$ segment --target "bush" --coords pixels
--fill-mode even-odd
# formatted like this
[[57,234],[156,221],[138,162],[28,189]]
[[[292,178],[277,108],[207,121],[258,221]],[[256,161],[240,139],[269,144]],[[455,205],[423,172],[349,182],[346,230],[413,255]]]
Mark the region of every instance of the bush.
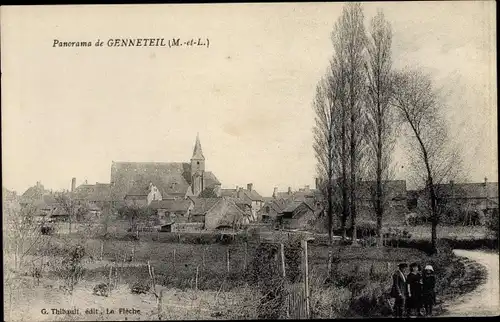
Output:
[[[440,238],[442,239],[438,239],[438,244],[437,248],[440,248],[439,244],[446,245],[447,248],[452,249],[479,249],[483,248],[490,249],[498,249],[498,240],[485,238],[475,239],[444,238]],[[398,247],[405,248],[414,248],[422,251],[431,256],[433,253],[432,245],[430,240],[419,240],[404,238],[405,239],[397,238],[386,240],[386,246]]]
[[51,235],[53,234],[55,230],[53,226],[43,225],[41,228],[41,234],[44,235]]
[[412,235],[411,234],[408,230],[405,229],[395,228],[390,227],[387,232],[383,233],[384,240],[385,239],[410,239]]
[[489,212],[488,217],[486,224],[488,229],[492,232],[493,232],[493,237],[497,239],[498,241],[499,237],[499,214],[498,209],[494,209]]
[[134,294],[145,294],[150,290],[150,286],[148,282],[144,281],[142,282],[138,282],[134,283],[131,287],[131,292]]
[[271,244],[263,243],[258,246],[250,264],[250,269],[248,279],[250,283],[256,286],[260,291],[262,296],[258,305],[259,319],[277,319],[284,316],[286,292],[284,286],[284,281],[280,272],[280,266],[277,259],[279,254],[279,246],[275,244]]

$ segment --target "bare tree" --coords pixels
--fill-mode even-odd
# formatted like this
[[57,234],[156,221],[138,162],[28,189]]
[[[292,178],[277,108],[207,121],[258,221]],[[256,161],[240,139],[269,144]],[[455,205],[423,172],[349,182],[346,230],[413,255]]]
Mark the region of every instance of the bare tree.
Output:
[[342,74],[346,77],[344,92],[346,94],[345,101],[348,107],[348,120],[347,129],[349,140],[349,173],[350,211],[353,243],[356,241],[356,206],[357,200],[356,195],[358,182],[359,178],[357,176],[360,171],[360,163],[362,156],[362,144],[364,128],[363,121],[363,109],[366,89],[365,84],[366,76],[364,70],[365,59],[364,55],[366,42],[366,36],[364,26],[364,17],[361,4],[357,3],[349,3],[344,8],[341,16],[336,26],[334,33],[334,46]]
[[321,80],[316,89],[316,95],[313,106],[316,115],[315,120],[315,125],[313,129],[314,137],[314,148],[317,161],[317,169],[318,175],[322,183],[322,191],[327,204],[328,233],[330,243],[332,243],[333,219],[333,185],[335,170],[337,141],[335,140],[336,120],[336,108],[338,92],[335,76],[331,74]]
[[5,231],[8,242],[13,249],[14,257],[14,266],[16,270],[24,266],[24,261],[27,255],[39,247],[44,242],[41,229],[44,223],[45,219],[43,216],[37,216],[37,207],[31,204],[29,204],[22,207],[5,207],[3,210],[3,215]]
[[89,211],[89,207],[87,203],[75,199],[71,192],[59,192],[55,194],[56,208],[58,208],[68,215],[68,220],[69,234],[71,234],[73,224],[75,220],[83,220],[87,215]]
[[[367,125],[365,138],[367,140],[370,158],[367,158],[368,176],[375,183],[367,186],[372,201],[377,223],[377,236],[382,239],[382,221],[387,202],[388,188],[387,183],[391,176],[391,158],[395,143],[395,122],[390,103],[392,92],[392,79],[391,70],[392,64],[391,55],[392,31],[389,23],[385,20],[383,12],[379,10],[377,14],[371,21],[369,37],[367,44],[367,61],[365,65],[368,87],[366,98],[366,111]],[[379,245],[383,244],[379,239]]]
[[411,134],[408,146],[411,153],[411,165],[416,180],[425,185],[425,190],[428,196],[431,224],[431,239],[433,250],[436,251],[437,237],[437,226],[439,222],[439,215],[441,211],[439,205],[438,185],[446,180],[454,179],[462,172],[460,152],[452,143],[447,132],[447,125],[442,115],[442,107],[439,95],[435,89],[429,76],[417,70],[407,70],[396,74],[395,78],[394,95],[394,105],[397,109],[402,120]]

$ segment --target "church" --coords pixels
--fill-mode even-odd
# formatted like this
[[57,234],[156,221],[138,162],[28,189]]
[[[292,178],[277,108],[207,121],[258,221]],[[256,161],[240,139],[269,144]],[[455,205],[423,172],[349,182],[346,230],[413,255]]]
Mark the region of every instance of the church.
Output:
[[220,197],[221,184],[213,173],[205,170],[205,158],[202,151],[199,135],[197,135],[193,152],[190,162],[112,162],[111,169],[110,191],[112,201],[119,201],[123,200],[144,204],[149,204],[154,200],[175,200],[184,199],[188,197],[197,197],[203,194],[215,197]]

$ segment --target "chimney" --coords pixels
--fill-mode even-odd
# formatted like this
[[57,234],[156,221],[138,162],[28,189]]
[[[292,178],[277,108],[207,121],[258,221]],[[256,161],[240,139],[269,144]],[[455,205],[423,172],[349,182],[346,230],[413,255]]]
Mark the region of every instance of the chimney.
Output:
[[309,185],[305,185],[305,192],[308,193],[310,192],[310,186]]
[[253,185],[253,183],[249,183],[248,185],[247,183],[247,189],[248,191],[252,191]]
[[484,179],[484,185],[486,186],[488,180],[486,176]]
[[241,190],[242,188],[241,187],[237,187],[236,191],[237,189],[237,198],[240,198],[241,196]]
[[76,178],[74,177],[72,178],[71,187],[71,192],[75,192],[74,191],[76,187]]
[[320,186],[319,188],[320,184],[320,180],[319,178],[315,178],[315,189],[319,190]]
[[87,180],[85,180],[84,183],[86,186],[88,184]]
[[278,188],[276,187],[274,187],[273,193],[272,197],[275,198],[277,197],[278,192]]
[[292,190],[291,187],[288,187],[288,195],[291,195],[292,194]]

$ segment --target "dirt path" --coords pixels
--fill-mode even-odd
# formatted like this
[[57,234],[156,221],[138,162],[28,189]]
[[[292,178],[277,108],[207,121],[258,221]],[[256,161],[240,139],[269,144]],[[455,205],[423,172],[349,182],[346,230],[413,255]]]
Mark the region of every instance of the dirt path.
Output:
[[480,264],[486,268],[487,274],[486,280],[473,291],[465,295],[446,305],[444,309],[448,312],[442,316],[495,316],[500,314],[499,276],[499,255],[495,253],[489,253],[481,251],[453,250],[457,256],[466,257],[472,261],[466,264],[466,269],[470,269],[474,265]]

